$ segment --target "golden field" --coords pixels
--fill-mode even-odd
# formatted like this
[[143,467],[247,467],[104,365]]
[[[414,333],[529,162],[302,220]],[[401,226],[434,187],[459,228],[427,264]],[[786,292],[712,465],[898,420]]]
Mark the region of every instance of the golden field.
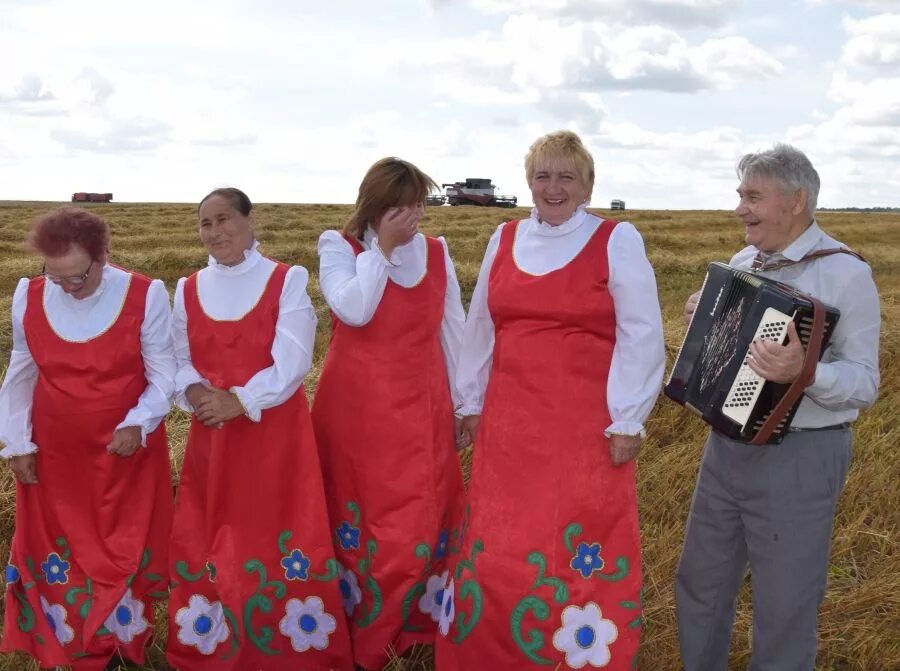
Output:
[[[839,506],[832,548],[829,589],[821,610],[819,671],[900,671],[900,461],[900,374],[894,368],[900,349],[900,213],[827,213],[820,214],[819,223],[832,235],[864,254],[873,266],[882,301],[881,400],[855,424],[855,458]],[[664,397],[648,422],[648,438],[639,459],[639,493],[645,567],[644,630],[640,666],[641,671],[679,670],[672,583],[705,432],[704,425]],[[640,229],[657,275],[670,361],[679,347],[684,331],[680,315],[685,296],[698,288],[709,260],[727,260],[742,244],[742,232],[731,213],[711,211],[629,211],[626,216]],[[207,259],[197,237],[194,204],[111,204],[90,206],[108,221],[112,230],[111,260],[121,265],[163,280],[173,290],[177,279],[201,267]],[[268,204],[257,206],[258,235],[265,253],[287,263],[304,265],[311,270],[310,292],[320,318],[315,361],[307,386],[312,393],[327,343],[329,319],[317,285],[316,240],[323,229],[340,228],[350,212],[349,206]],[[463,207],[430,208],[423,229],[431,235],[446,235],[466,302],[472,293],[486,242],[499,222],[528,214],[526,210]],[[57,205],[53,203],[0,203],[0,370],[5,370],[11,339],[8,309],[18,277],[35,275],[41,262],[24,251],[23,238],[32,217]],[[746,586],[740,597],[730,669],[745,669],[749,660],[751,599]],[[0,557],[7,557],[14,519],[14,487],[9,469],[0,466]],[[168,421],[175,474],[182,458],[187,424],[185,415],[173,412]],[[391,669],[430,669],[428,650],[419,650],[412,659],[393,662]],[[6,654],[0,658],[0,671],[38,669],[31,661]],[[156,642],[148,669],[166,669],[160,643]],[[461,454],[467,471],[471,449]]]

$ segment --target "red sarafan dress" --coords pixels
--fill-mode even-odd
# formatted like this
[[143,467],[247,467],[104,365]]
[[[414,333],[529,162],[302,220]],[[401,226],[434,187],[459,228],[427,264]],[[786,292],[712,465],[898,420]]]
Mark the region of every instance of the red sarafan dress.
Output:
[[32,409],[32,441],[41,448],[36,455],[37,484],[17,484],[15,526],[5,600],[3,651],[25,651],[45,667],[68,665],[79,671],[102,670],[116,651],[143,664],[145,646],[152,633],[154,600],[166,598],[168,539],[172,514],[170,469],[164,423],[146,437],[146,445],[127,458],[109,454],[106,450],[116,428],[147,387],[141,347],[141,328],[151,279],[132,273],[119,315],[108,329],[88,341],[66,341],[54,331],[43,308],[44,277],[31,279],[23,322],[27,343],[38,370]]
[[[352,669],[352,658],[338,583],[339,574],[332,550],[317,452],[305,394],[302,385],[286,403],[264,410],[258,424],[243,416],[227,421],[221,429],[209,428],[192,418],[176,505],[171,550],[173,586],[169,606],[168,660],[181,671],[319,671]],[[188,339],[193,367],[216,388],[243,386],[254,374],[273,365],[271,353],[279,311],[279,302],[288,267],[277,263],[257,304],[238,321],[215,321],[204,312],[198,296],[196,273],[185,281],[184,292]]]
[[634,462],[613,468],[604,429],[611,424],[606,398],[607,380],[616,338],[615,310],[608,288],[607,244],[616,222],[605,221],[568,265],[537,277],[517,267],[513,251],[517,222],[505,225],[489,277],[488,305],[496,329],[492,365],[475,448],[469,504],[464,519],[464,543],[442,608],[442,636],[436,644],[437,669],[444,671],[605,668],[618,671],[634,668],[639,640],[641,569]]
[[[450,525],[457,516],[463,493],[462,477],[455,450],[453,406],[440,337],[447,281],[443,244],[435,238],[426,238],[427,269],[419,284],[406,289],[389,279],[372,320],[362,327],[350,327],[334,317],[331,340],[313,405],[313,419],[321,457],[336,554],[343,569],[342,589],[351,630],[356,663],[368,669],[381,669],[392,654],[400,654],[416,642],[433,642],[443,591],[449,579],[445,564],[453,546],[459,542]],[[347,238],[357,255],[364,251],[356,238]]]

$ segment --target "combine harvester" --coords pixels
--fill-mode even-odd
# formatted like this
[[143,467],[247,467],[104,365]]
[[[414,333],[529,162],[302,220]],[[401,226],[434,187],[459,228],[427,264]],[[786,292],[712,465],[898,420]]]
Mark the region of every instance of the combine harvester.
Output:
[[496,187],[489,178],[468,178],[464,181],[441,185],[445,190],[446,195],[442,196],[438,195],[430,196],[426,202],[430,205],[438,205],[446,203],[452,206],[469,205],[488,207],[504,207],[509,208],[517,206],[516,196],[496,195]]
[[112,201],[113,197],[113,193],[99,193],[77,192],[72,194],[71,202],[75,202],[82,203],[86,202],[91,203],[107,203]]

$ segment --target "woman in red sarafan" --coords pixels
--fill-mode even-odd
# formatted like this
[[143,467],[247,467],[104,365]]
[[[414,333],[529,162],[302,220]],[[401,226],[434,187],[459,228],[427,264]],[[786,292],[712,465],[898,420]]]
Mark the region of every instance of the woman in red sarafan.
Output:
[[350,624],[355,660],[362,669],[381,669],[392,654],[401,654],[415,643],[432,643],[443,593],[449,581],[447,558],[460,539],[450,523],[457,518],[464,490],[456,450],[453,379],[464,320],[458,283],[445,241],[418,233],[427,193],[437,185],[414,165],[394,157],[376,161],[363,179],[354,212],[343,233],[327,230],[319,239],[320,287],[333,314],[331,339],[313,407],[313,419],[321,457],[335,548],[341,567],[344,606]]
[[664,363],[662,328],[654,275],[638,232],[631,224],[604,219],[585,211],[594,183],[593,159],[573,132],[561,131],[539,138],[526,156],[526,173],[535,206],[529,218],[502,224],[490,240],[468,314],[457,382],[463,395],[463,429],[475,437],[474,462],[461,553],[443,597],[436,660],[439,671],[490,669],[494,671],[546,668],[605,668],[619,671],[635,668],[641,623],[641,566],[634,463],[643,435],[643,424],[659,393]]
[[181,671],[343,671],[353,667],[339,584],[340,572],[332,550],[318,456],[302,381],[311,365],[317,318],[307,293],[308,273],[302,266],[290,267],[260,255],[254,237],[255,218],[249,198],[237,188],[215,189],[199,204],[199,236],[210,254],[208,266],[177,284],[172,332],[177,363],[176,403],[193,414],[176,504],[170,556],[173,586],[169,604],[168,660]]
[[20,280],[12,300],[13,350],[0,395],[0,440],[17,480],[15,529],[6,579],[3,651],[25,651],[45,667],[66,665],[78,671],[93,671],[117,664],[120,656],[142,664],[152,630],[154,601],[166,597],[168,539],[172,516],[170,467],[163,419],[171,407],[175,370],[170,337],[171,319],[168,295],[162,282],[107,264],[109,228],[98,216],[78,208],[63,208],[36,219],[29,237],[30,247],[44,259],[41,276]]

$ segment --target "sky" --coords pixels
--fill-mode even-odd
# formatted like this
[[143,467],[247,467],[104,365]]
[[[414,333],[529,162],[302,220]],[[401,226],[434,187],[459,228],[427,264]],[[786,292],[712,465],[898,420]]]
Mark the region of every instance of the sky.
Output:
[[523,159],[531,143],[545,133],[565,127],[578,132],[594,157],[597,177],[591,203],[602,207],[615,197],[638,209],[716,209],[736,206],[734,166],[740,155],[786,141],[807,152],[822,177],[820,207],[900,206],[900,0],[247,0],[123,2],[119,0],[0,0],[0,200],[67,200],[74,191],[113,192],[116,201],[196,202],[212,188],[237,185],[255,202],[352,203],[366,168],[390,154],[414,162],[440,184],[472,177],[491,177],[501,192],[531,203]]

